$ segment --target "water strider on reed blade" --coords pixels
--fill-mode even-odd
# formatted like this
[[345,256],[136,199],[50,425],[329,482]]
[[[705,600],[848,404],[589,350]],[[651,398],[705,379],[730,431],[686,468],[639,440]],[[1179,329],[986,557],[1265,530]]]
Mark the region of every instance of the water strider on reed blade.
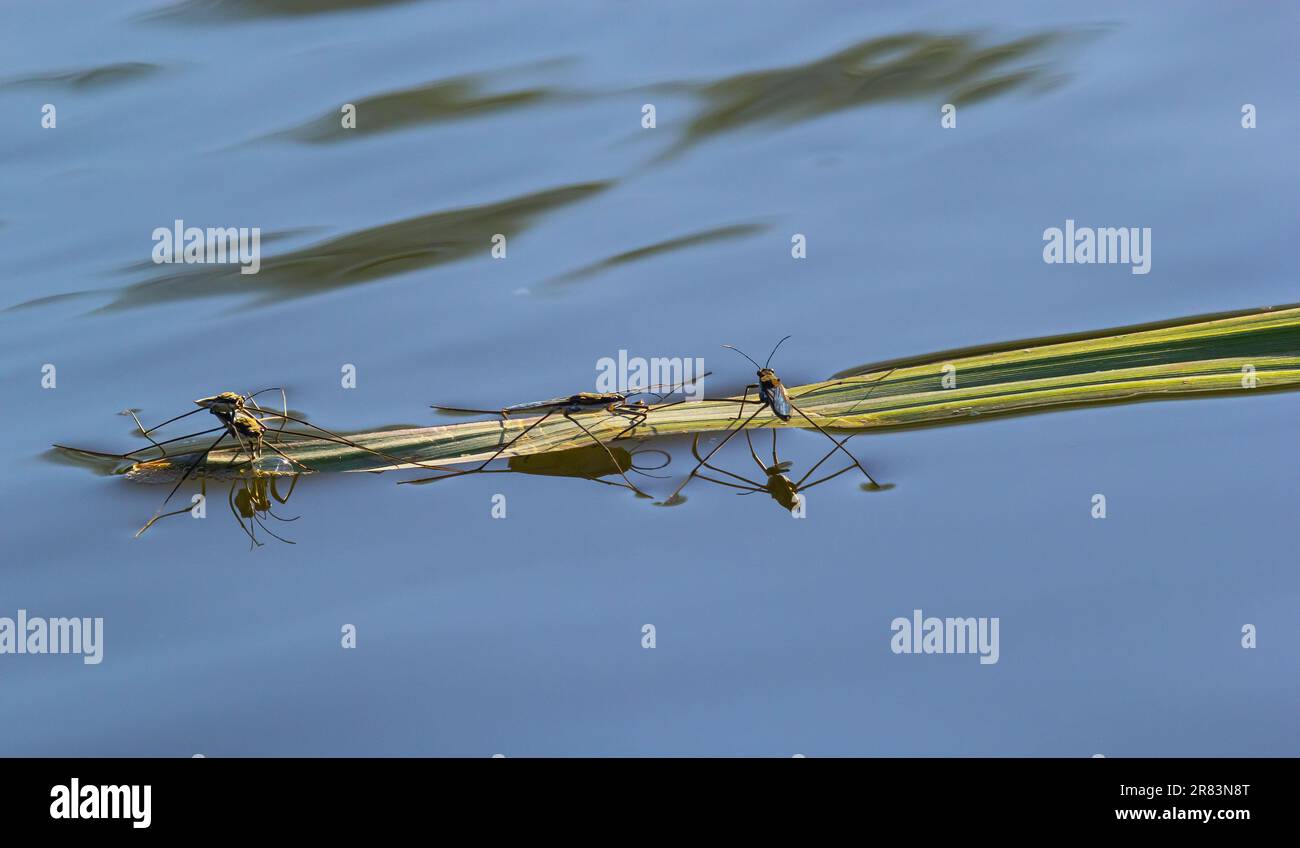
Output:
[[[661,505],[667,506],[679,504],[684,501],[680,493],[698,473],[700,468],[708,465],[708,460],[728,442],[736,433],[746,429],[757,415],[767,409],[784,423],[789,423],[794,413],[833,442],[832,452],[841,451],[850,458],[852,465],[860,470],[873,488],[880,488],[878,484],[856,457],[797,405],[774,370],[770,368],[771,360],[780,346],[791,337],[787,335],[776,343],[762,367],[737,347],[723,344],[724,348],[734,350],[756,366],[758,382],[745,386],[745,394],[739,401],[740,406],[736,417],[739,427],[734,430],[728,428],[728,434],[703,457],[698,456],[698,436],[693,444],[693,452],[698,462],[687,477]],[[758,389],[759,401],[758,408],[747,419],[741,420],[750,391]],[[775,459],[775,444],[774,440],[774,464],[778,464]]]
[[[1300,388],[1300,306],[1287,306],[989,345],[907,358],[843,371],[828,381],[785,388],[801,409],[827,430],[865,433],[889,429],[960,424],[1005,415],[1047,412],[1085,405],[1237,395]],[[589,436],[564,416],[555,415],[540,424],[533,418],[467,422],[435,427],[389,429],[347,434],[350,445],[286,435],[277,445],[295,460],[321,472],[375,471],[460,464],[557,451],[592,443]],[[735,427],[739,397],[682,404],[669,408],[651,403],[636,435],[642,437],[722,431]],[[141,481],[173,482],[184,466],[177,454],[142,467],[121,455],[63,448],[55,457],[106,473],[124,473]],[[626,429],[626,418],[593,415],[583,424],[606,443]],[[218,446],[204,459],[196,473],[221,474],[236,448]],[[809,427],[800,417],[785,422],[764,405],[746,427]],[[502,440],[534,425],[527,438],[500,452]],[[185,446],[191,457],[200,447]]]
[[[488,410],[432,405],[433,409],[449,412],[499,415],[504,423],[512,413],[545,410],[544,414],[538,417],[507,441],[503,441],[498,450],[471,469],[448,471],[438,476],[401,481],[410,484],[425,484],[452,477],[485,472],[487,466],[555,414],[561,415],[577,427],[607,455],[612,467],[623,479],[625,486],[640,497],[651,497],[632,483],[608,445],[577,417],[577,413],[604,411],[607,415],[624,419],[630,423],[610,439],[620,438],[637,429],[647,418],[651,407],[641,399],[629,402],[630,397],[654,393],[660,400],[683,389],[693,380],[677,384],[652,386],[643,389],[618,392],[580,392],[569,396],[512,405],[496,410]],[[662,410],[687,402],[681,400],[658,405],[655,409]],[[706,372],[696,379],[702,380],[711,374]]]
[[[252,480],[289,470],[293,473],[312,473],[314,469],[287,454],[279,445],[285,436],[322,441],[361,450],[367,449],[343,436],[290,414],[284,390],[278,386],[242,395],[236,392],[226,391],[194,401],[196,408],[146,429],[134,410],[127,410],[141,434],[151,445],[117,456],[121,460],[134,462],[133,468],[146,468],[165,461],[185,459],[185,463],[173,487],[153,517],[135,533],[138,538],[160,519],[189,512],[190,506],[168,512],[163,510],[185,481],[199,469],[214,450],[229,436],[237,443],[238,449],[226,459],[224,470]],[[220,422],[217,427],[160,441],[152,435],[164,427],[203,411],[211,413]],[[283,412],[265,409],[254,398],[269,392],[280,392]],[[284,460],[283,468],[271,471],[260,466],[263,453],[267,448]],[[188,444],[191,440],[219,432],[215,440],[196,451]],[[309,428],[314,432],[286,432],[285,425],[291,421]],[[368,451],[386,462],[402,462],[400,458],[377,451]],[[159,456],[140,462],[141,454],[155,450]],[[269,430],[264,422],[279,420],[279,427]],[[257,499],[250,494],[247,502],[266,502],[265,498]],[[210,468],[204,468],[201,477],[213,476]],[[169,455],[168,444],[178,453]],[[254,510],[252,518],[257,520],[259,510]],[[254,544],[261,544],[250,534]]]

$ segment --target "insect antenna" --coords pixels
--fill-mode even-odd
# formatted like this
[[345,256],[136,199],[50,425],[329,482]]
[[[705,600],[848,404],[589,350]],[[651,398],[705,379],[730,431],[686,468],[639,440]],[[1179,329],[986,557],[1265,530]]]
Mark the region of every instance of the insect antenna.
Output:
[[244,402],[251,405],[258,412],[266,412],[254,399],[257,395],[272,391],[277,391],[281,394],[282,406],[284,414],[281,418],[280,425],[277,429],[277,433],[283,433],[286,424],[289,419],[287,403],[287,397],[284,389],[280,387],[275,387],[248,394],[244,397]]
[[245,400],[248,401],[262,394],[274,391],[276,392],[280,392],[282,396],[282,403],[285,402],[285,390],[281,387],[270,387],[251,393],[245,396]]
[[780,340],[772,350],[763,367],[766,369],[770,364],[771,359],[782,344],[792,336],[788,335]]
[[[133,412],[131,417],[135,418],[142,435],[148,438],[149,434],[169,424],[200,412],[204,411],[204,408],[200,407],[182,414],[175,416],[149,428],[145,429]],[[250,401],[259,395],[272,391],[279,391],[284,397],[284,389],[277,387],[271,387],[244,396],[244,401]],[[258,408],[254,402],[254,407]]]
[[758,364],[754,359],[737,347],[725,343],[722,347],[739,353],[755,365],[756,368],[762,369],[764,367]]

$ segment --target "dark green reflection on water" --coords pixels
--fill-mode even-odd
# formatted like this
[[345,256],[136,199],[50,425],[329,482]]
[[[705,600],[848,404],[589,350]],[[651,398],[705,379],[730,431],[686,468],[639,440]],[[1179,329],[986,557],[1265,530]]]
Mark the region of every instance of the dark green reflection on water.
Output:
[[408,3],[414,0],[184,0],[147,14],[146,17],[166,19],[175,18],[206,22],[218,22],[231,19],[304,16],[333,12],[369,9]]
[[[693,92],[704,104],[685,125],[676,151],[722,134],[760,124],[789,125],[834,112],[891,100],[932,97],[940,102],[969,103],[1048,81],[1041,62],[1066,36],[1045,32],[999,43],[970,34],[906,33],[868,39],[810,63],[741,74],[697,83],[670,83],[658,88]],[[259,303],[302,297],[487,254],[494,233],[518,234],[539,215],[602,192],[610,182],[591,182],[563,186],[498,202],[438,212],[370,227],[263,259],[258,274],[241,275],[239,265],[156,265],[142,260],[143,280],[113,292],[114,298],[101,312],[169,302],[253,293]],[[546,87],[514,84],[494,93],[487,74],[449,78],[357,100],[357,129],[343,130],[339,113],[331,111],[282,135],[306,143],[319,144],[574,98],[611,96],[612,91],[562,92]],[[760,232],[762,225],[749,223],[695,230],[687,222],[685,233],[602,258],[595,257],[545,284],[552,292],[635,261]],[[299,3],[288,0],[196,0],[168,8],[251,14],[295,14],[375,5],[362,2]],[[28,79],[80,87],[103,85],[157,71],[156,67],[139,63],[125,63]],[[24,304],[50,303],[91,292],[50,296]]]
[[931,97],[958,105],[969,104],[1037,83],[1051,82],[1042,64],[1020,65],[1027,60],[1041,58],[1065,37],[1059,33],[1043,33],[982,47],[979,36],[970,34],[944,35],[909,33],[869,39],[819,60],[800,65],[735,75],[695,87],[707,105],[689,124],[676,152],[714,137],[760,123],[793,124],[843,110],[888,101]]
[[643,447],[638,443],[631,449],[611,444],[594,444],[559,451],[510,457],[508,465],[511,471],[536,475],[574,477],[590,479],[621,473],[636,472],[647,474],[665,467],[671,459],[667,451]]
[[434,82],[415,87],[349,101],[356,109],[356,123],[354,128],[343,128],[341,111],[329,112],[312,121],[286,133],[288,137],[308,143],[324,143],[344,141],[418,125],[458,120],[538,103],[554,95],[552,90],[544,88],[527,88],[494,93],[486,92],[483,80],[476,77],[459,77]]
[[125,62],[87,68],[37,74],[16,78],[4,83],[5,87],[59,86],[74,89],[95,89],[124,83],[148,77],[162,70],[158,65],[139,62]]
[[757,233],[767,229],[765,225],[743,224],[716,228],[658,242],[620,253],[554,278],[546,283],[550,286],[562,286],[584,280],[612,268],[700,245],[733,239]]
[[257,292],[263,302],[303,297],[478,256],[487,256],[495,233],[519,234],[542,214],[594,196],[609,186],[607,182],[594,182],[560,187],[499,202],[428,214],[358,231],[263,260],[258,274],[242,275],[238,265],[179,266],[185,269],[163,274],[126,288],[103,311],[131,308],[168,302]]

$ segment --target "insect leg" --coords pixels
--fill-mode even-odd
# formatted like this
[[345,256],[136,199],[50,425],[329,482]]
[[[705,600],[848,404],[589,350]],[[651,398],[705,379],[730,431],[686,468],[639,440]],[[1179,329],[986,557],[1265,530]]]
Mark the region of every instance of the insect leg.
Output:
[[261,529],[273,537],[282,542],[288,544],[297,544],[293,541],[280,536],[273,531],[271,531],[264,521],[260,517],[255,507],[254,512],[253,519]]
[[186,468],[185,472],[182,473],[181,479],[177,480],[172,488],[166,497],[162,499],[162,506],[166,506],[166,502],[168,502],[186,480],[190,479],[190,475],[199,467],[199,463],[203,462],[217,445],[221,445],[221,440],[226,437],[226,433],[221,433],[221,436],[217,436],[217,440],[208,445]]
[[[220,436],[198,455],[194,461],[188,465],[181,477],[163,501],[163,507],[170,501],[180,487],[206,457],[225,437],[227,433],[223,432]],[[148,522],[135,534],[136,539],[142,534],[156,521],[165,516],[157,515]],[[168,514],[178,514],[174,512]]]
[[494,454],[473,469],[448,471],[438,476],[411,480],[400,481],[400,484],[421,484],[463,475],[481,472],[493,461],[531,431],[558,411],[558,408],[552,408],[534,422],[526,427],[513,438],[501,445]]
[[[635,435],[634,431],[646,421],[648,417],[648,411],[633,412],[630,417],[632,421],[630,425],[612,437],[610,441],[616,441],[629,434]],[[620,414],[626,415],[625,412]]]
[[184,507],[179,509],[164,513],[157,514],[148,521],[134,536],[137,538],[158,521],[164,518],[189,512],[192,507]]
[[[704,457],[699,462],[687,477],[669,497],[663,502],[665,505],[676,502],[676,498],[685,487],[697,474],[700,468],[740,430],[729,428],[727,435]],[[761,406],[740,425],[741,430],[745,429],[748,425],[765,407]]]
[[824,477],[808,485],[802,485],[802,480],[796,485],[797,491],[804,491],[840,475],[853,470],[854,465],[848,465],[840,470]]
[[744,490],[741,494],[748,494],[767,491],[764,489],[753,486],[744,486],[721,480],[716,479],[703,474],[696,474],[697,478],[703,480],[720,485]]
[[[795,485],[798,488],[802,487],[805,480],[809,477],[827,460],[837,452],[838,447],[830,450],[809,469]],[[849,441],[855,434],[850,434],[843,439],[837,442],[837,446],[841,447]],[[849,468],[854,467],[850,464]]]
[[707,468],[715,472],[726,475],[732,478],[753,486],[761,487],[763,485],[742,476],[718,467],[711,465],[709,462],[701,460],[698,449],[699,434],[693,439],[692,452],[696,459],[702,461],[702,467]]
[[[752,438],[750,433],[747,429],[745,433],[747,444],[751,453],[751,455],[757,466],[766,474],[767,468],[758,457],[752,442]],[[775,428],[772,432],[775,438]]]
[[169,424],[187,417],[196,413],[204,411],[204,407],[196,407],[196,408],[180,415],[176,416],[148,429],[141,428],[143,434],[147,436],[151,433]]
[[250,551],[254,550],[254,546],[261,546],[254,535],[244,523],[243,518],[237,510],[234,498],[234,491],[241,481],[237,480],[232,480],[228,495],[228,504],[233,516],[236,517],[238,523],[241,528],[250,539]]
[[146,430],[134,410],[126,410],[135,422],[140,433],[156,448],[161,452],[160,458],[165,458],[168,454],[164,447],[154,440],[150,434],[151,431]]
[[364,446],[342,435],[284,412],[283,414],[272,411],[265,412],[269,417],[282,419],[281,426],[276,433],[283,433],[284,422],[290,421],[317,431],[325,436],[310,434],[294,434],[298,435],[306,435],[317,440],[335,443],[361,450],[397,464],[411,464],[421,467],[442,470],[439,466],[430,466],[410,459],[394,456],[375,449]]
[[269,411],[263,409],[254,399],[256,395],[278,389],[267,389],[257,393],[246,394],[245,399],[247,403],[251,404],[255,411],[266,415],[280,418],[280,425],[277,429],[277,434],[282,434],[284,426],[289,419],[287,407],[287,397],[283,389],[279,388],[282,399],[283,416],[281,416]]
[[748,395],[751,389],[761,388],[758,384],[751,384],[746,386],[744,395],[741,400],[736,418],[739,420],[744,411],[745,405],[748,399]]
[[300,475],[294,475],[291,480],[288,492],[282,498],[278,492],[278,478],[272,478],[271,483],[271,494],[280,504],[287,504],[287,501],[291,496],[296,486],[296,482]]
[[[835,446],[834,450],[839,450],[851,459],[854,465],[860,469],[874,487],[879,485],[853,454],[844,447],[843,443],[838,441],[819,424],[802,411],[798,406],[791,402],[791,407],[802,417],[816,429],[830,440]],[[855,434],[851,434],[843,440],[846,442]]]
[[[296,486],[296,482],[300,475],[295,474],[291,479],[289,490],[282,498],[278,491],[278,485],[279,477],[272,476],[270,479],[269,485],[271,497],[281,504],[287,504],[287,501],[292,494]],[[276,514],[268,507],[267,512],[279,521],[286,522],[297,521],[301,516],[296,516],[292,518],[282,518]]]
[[607,446],[584,425],[567,410],[562,413],[565,418],[573,423],[577,426],[602,448],[610,459],[614,469],[617,470],[624,481],[630,488],[640,496],[650,497],[636,487],[627,476],[625,471],[620,467],[612,452]]
[[[796,488],[799,488],[803,483],[816,469],[818,467],[836,451],[836,449],[844,450],[844,445],[856,434],[851,432],[848,436],[836,443],[837,447],[833,449],[824,456],[814,465],[809,470],[797,484],[796,482]],[[871,388],[860,402],[854,408],[869,399],[870,397],[883,381],[891,375],[896,369],[892,368],[874,381]],[[874,486],[879,486],[864,469],[862,469]],[[861,465],[857,462],[856,458],[849,454],[854,461],[854,464],[861,468]],[[807,416],[800,410],[798,410],[800,415],[807,419]],[[819,426],[814,423],[814,426],[817,426],[820,431],[821,429]],[[793,401],[790,405],[794,406]],[[844,451],[848,454],[847,450]],[[828,477],[823,479],[829,479]],[[822,432],[825,433],[824,429]],[[827,434],[829,438],[829,434]]]
[[[153,446],[161,449],[165,445],[221,431],[225,431],[225,425],[217,427],[195,433],[189,434],[158,442],[153,442]],[[149,450],[149,448],[138,448],[140,449],[120,455],[124,458],[129,458],[144,451]]]

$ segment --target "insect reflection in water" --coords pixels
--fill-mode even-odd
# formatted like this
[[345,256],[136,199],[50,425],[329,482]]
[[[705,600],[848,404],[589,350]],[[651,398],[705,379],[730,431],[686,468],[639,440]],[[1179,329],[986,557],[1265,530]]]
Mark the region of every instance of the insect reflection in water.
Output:
[[250,539],[250,550],[264,545],[257,537],[258,528],[279,541],[289,544],[296,543],[275,533],[265,524],[265,516],[286,523],[298,520],[302,516],[283,517],[275,513],[273,500],[284,506],[293,492],[300,475],[294,473],[289,480],[288,489],[282,496],[279,489],[280,476],[251,475],[232,481],[228,497],[229,506],[241,528]]
[[[737,415],[727,430],[727,434],[703,457],[696,453],[697,464],[671,495],[658,504],[662,506],[676,506],[686,501],[680,492],[699,474],[700,468],[707,467],[707,461],[740,431],[748,432],[749,424],[764,410],[768,410],[782,422],[790,422],[795,414],[832,443],[831,453],[842,452],[865,477],[871,490],[884,489],[844,445],[852,436],[838,440],[823,426],[795,403],[784,384],[770,366],[772,358],[785,341],[792,337],[787,335],[774,346],[763,365],[759,365],[755,360],[733,345],[722,346],[741,355],[756,367],[758,382],[747,385],[743,398],[723,398],[716,401],[740,404]],[[758,401],[755,411],[742,420],[746,405],[756,405],[749,399],[751,390],[758,389]],[[884,379],[893,373],[892,369],[876,380],[861,403],[865,401]]]
[[[605,485],[636,490],[631,483],[601,479],[608,476],[619,475],[626,480],[629,473],[658,478],[663,476],[650,473],[667,466],[671,459],[670,453],[658,449],[638,448],[630,451],[624,447],[593,444],[565,450],[511,457],[506,468],[476,470],[477,474],[506,474],[517,473],[546,476],[580,478]],[[658,464],[638,463],[638,457],[651,454],[661,457],[663,461]],[[441,478],[430,478],[423,480],[405,481],[414,484],[428,483]]]
[[[766,478],[766,482],[759,482],[711,464],[708,460],[711,456],[701,456],[699,449],[699,434],[694,437],[691,451],[700,465],[696,467],[708,469],[731,480],[722,480],[699,472],[695,475],[698,479],[740,490],[739,495],[766,493],[785,509],[792,512],[802,504],[803,493],[814,487],[855,469],[856,464],[850,463],[841,469],[809,483],[808,479],[853,436],[846,436],[825,454],[801,477],[795,482],[788,475],[793,463],[779,459],[777,448],[777,431],[772,429],[771,465],[767,465],[758,455],[749,430],[745,430],[745,436],[752,459]],[[874,483],[860,485],[863,490],[878,491],[892,489],[894,484],[881,485]]]
[[[181,474],[153,517],[136,533],[137,538],[162,518],[189,512],[188,507],[168,512],[163,511],[187,479],[196,474],[212,452],[229,438],[238,446],[219,471],[243,469],[255,477],[268,460],[277,467],[273,473],[290,474],[315,471],[311,467],[285,453],[280,446],[298,442],[338,444],[364,451],[394,464],[423,464],[359,444],[353,440],[290,413],[284,388],[274,387],[247,394],[226,391],[194,401],[196,408],[147,429],[132,409],[126,411],[135,421],[140,435],[149,440],[150,446],[122,455],[126,459],[138,457],[146,451],[157,450],[163,459],[169,457],[168,445],[187,442],[198,437],[218,433],[217,438],[195,453],[186,447],[182,456],[193,456],[184,466]],[[164,427],[206,410],[218,420],[217,427],[161,441],[151,435]],[[259,405],[254,398],[270,392],[279,392],[283,410],[278,412]],[[284,427],[291,422],[300,426],[298,430],[288,431]],[[268,427],[268,423],[278,423],[276,427]]]
[[[536,428],[558,413],[573,424],[605,454],[605,462],[594,460],[601,469],[610,469],[594,476],[584,475],[561,475],[566,476],[586,476],[591,480],[614,472],[623,478],[623,484],[613,484],[630,490],[639,497],[650,498],[627,477],[626,469],[641,471],[621,461],[612,448],[579,419],[579,415],[603,412],[607,415],[622,418],[628,423],[609,441],[620,439],[635,431],[653,412],[686,403],[686,399],[664,403],[664,398],[682,391],[695,380],[619,392],[581,392],[568,396],[512,405],[495,410],[433,405],[434,409],[444,412],[498,415],[504,423],[515,412],[543,412],[515,435],[501,443],[496,451],[473,468],[460,470],[441,469],[438,476],[402,481],[403,484],[424,484],[459,476],[481,473],[492,473],[488,466]],[[636,395],[654,395],[660,402],[652,407],[643,399],[629,400]],[[538,459],[524,464],[535,468],[544,466]],[[512,456],[510,470],[522,471],[526,468],[515,468]],[[697,380],[710,376],[712,372],[705,372]]]

